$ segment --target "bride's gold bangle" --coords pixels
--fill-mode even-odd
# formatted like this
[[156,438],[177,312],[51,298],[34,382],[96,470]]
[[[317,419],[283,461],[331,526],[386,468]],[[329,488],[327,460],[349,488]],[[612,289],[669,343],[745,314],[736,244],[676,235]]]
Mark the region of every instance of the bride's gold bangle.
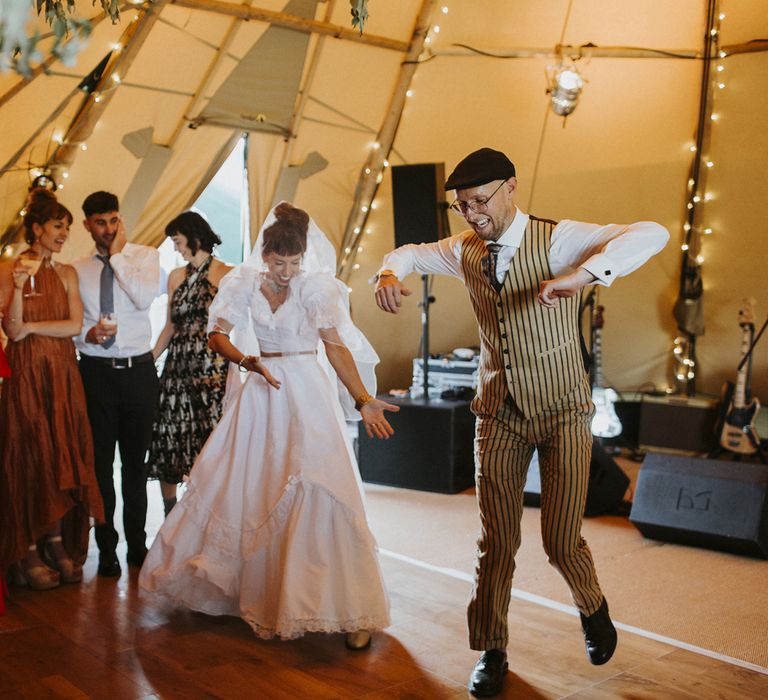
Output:
[[363,406],[373,400],[375,398],[366,392],[364,392],[355,399],[355,409],[359,411],[361,410]]
[[258,361],[259,358],[254,356],[248,355],[244,355],[241,359],[237,364],[240,372],[249,372],[250,370],[243,366],[243,361],[244,362],[248,359],[252,359]]

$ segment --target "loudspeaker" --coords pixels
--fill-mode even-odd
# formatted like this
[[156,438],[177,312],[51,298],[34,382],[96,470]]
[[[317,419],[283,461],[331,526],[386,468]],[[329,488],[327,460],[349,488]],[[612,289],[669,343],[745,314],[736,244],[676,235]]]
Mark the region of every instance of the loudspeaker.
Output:
[[474,417],[470,410],[470,402],[438,399],[429,400],[381,396],[382,399],[400,406],[399,413],[387,413],[387,418],[396,432],[387,441],[368,437],[361,422],[359,427],[358,448],[360,473],[363,481],[420,490],[454,494],[474,485],[474,459],[473,455]]
[[[588,490],[584,515],[593,516],[610,513],[617,511],[622,504],[624,495],[629,485],[629,479],[614,460],[605,451],[597,440],[593,439]],[[524,505],[540,506],[541,500],[541,485],[537,451],[535,453],[530,465],[524,490]]]
[[446,212],[447,208],[444,191],[444,165],[440,163],[392,166],[392,193],[396,247],[407,244],[416,244],[437,241],[449,234]]
[[654,539],[726,551],[768,559],[768,465],[684,457],[649,453],[641,466],[630,515],[630,519],[644,536]]

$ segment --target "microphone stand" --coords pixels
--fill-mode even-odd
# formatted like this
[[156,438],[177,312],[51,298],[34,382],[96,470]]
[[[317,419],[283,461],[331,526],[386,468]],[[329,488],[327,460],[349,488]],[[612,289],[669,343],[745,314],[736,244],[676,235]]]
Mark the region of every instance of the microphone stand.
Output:
[[424,399],[427,403],[430,399],[429,394],[429,371],[428,367],[429,359],[429,308],[430,304],[435,302],[435,297],[429,294],[429,275],[422,274],[423,295],[422,301],[417,304],[422,308],[421,316],[422,322],[422,336],[421,343],[422,349],[423,383]]
[[[582,301],[579,313],[580,319],[580,339],[583,345],[584,350],[587,351],[590,357],[590,364],[589,371],[590,385],[594,385],[594,366],[591,360],[593,350],[592,345],[594,334],[594,311],[597,289],[595,285],[593,285]],[[587,348],[583,335],[581,318],[587,309],[589,309],[589,347]]]

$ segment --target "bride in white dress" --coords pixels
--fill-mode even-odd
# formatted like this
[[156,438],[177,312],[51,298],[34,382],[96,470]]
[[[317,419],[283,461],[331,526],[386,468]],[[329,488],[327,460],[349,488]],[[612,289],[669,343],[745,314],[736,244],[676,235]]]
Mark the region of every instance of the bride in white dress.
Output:
[[[307,632],[345,632],[348,647],[365,648],[370,642],[370,631],[389,625],[389,608],[377,556],[377,546],[366,520],[358,471],[347,438],[339,392],[318,360],[319,346],[356,406],[369,436],[388,438],[393,432],[383,412],[399,408],[372,397],[361,379],[351,351],[368,362],[369,371],[378,358],[350,318],[340,286],[328,264],[329,242],[304,212],[283,202],[275,209],[262,230],[253,257],[224,278],[209,311],[209,344],[245,372],[243,383],[231,380],[222,417],[199,455],[187,481],[184,496],[164,522],[146,558],[139,577],[140,586],[181,606],[213,615],[239,615],[263,638],[293,639]],[[238,346],[250,347],[244,336],[253,331],[259,348],[247,354],[235,347],[228,334],[237,329]],[[264,265],[255,264],[254,256],[262,257]],[[315,271],[302,270],[302,260]]]

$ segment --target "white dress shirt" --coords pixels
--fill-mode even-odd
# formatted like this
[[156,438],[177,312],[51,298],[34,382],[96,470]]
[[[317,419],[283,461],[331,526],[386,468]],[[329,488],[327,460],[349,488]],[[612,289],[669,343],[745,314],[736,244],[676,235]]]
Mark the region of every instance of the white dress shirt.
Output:
[[81,334],[73,339],[79,352],[96,357],[134,357],[150,351],[152,332],[149,314],[150,304],[160,292],[160,267],[158,249],[146,246],[126,243],[121,253],[111,256],[109,261],[114,273],[113,295],[115,312],[117,316],[117,331],[115,343],[107,349],[100,345],[86,342],[85,337],[90,328],[98,324],[100,316],[100,281],[104,263],[96,256],[96,252],[73,263],[79,277],[79,287],[84,307],[84,320]]
[[[553,277],[560,277],[582,267],[594,275],[596,284],[610,286],[614,279],[628,275],[665,247],[670,235],[663,226],[654,222],[641,222],[625,225],[610,224],[600,225],[564,219],[556,225],[552,233],[549,261]],[[380,272],[385,269],[394,272],[400,280],[414,271],[424,274],[445,274],[464,279],[461,263],[461,252],[464,239],[474,234],[471,229],[433,243],[403,245],[385,256]],[[503,282],[511,261],[519,247],[530,216],[518,209],[511,224],[498,240],[485,242],[500,244],[496,269],[498,281]]]

